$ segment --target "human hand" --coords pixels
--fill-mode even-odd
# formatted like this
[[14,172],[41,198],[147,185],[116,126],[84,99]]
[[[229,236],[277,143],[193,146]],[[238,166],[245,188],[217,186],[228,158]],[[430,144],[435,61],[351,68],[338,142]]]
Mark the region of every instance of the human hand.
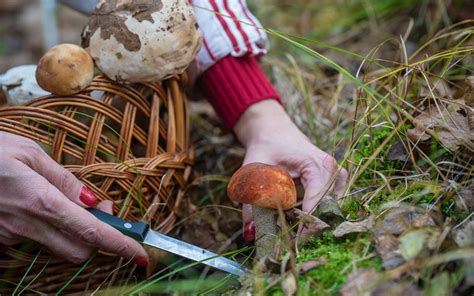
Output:
[[[247,109],[234,127],[234,131],[241,142],[246,148],[246,154],[243,164],[258,162],[285,167],[294,179],[299,179],[305,189],[302,210],[307,213],[312,213],[321,199],[326,195],[331,193],[342,194],[347,184],[347,171],[340,168],[333,157],[313,145],[310,141],[297,127],[291,120],[281,105],[276,100],[266,100],[255,104]],[[244,235],[246,241],[252,240],[255,234],[250,205],[243,205]]]
[[[26,240],[34,240],[45,246],[53,253],[73,263],[79,263],[88,259],[95,248],[100,248],[105,251],[114,253],[128,259],[134,259],[135,263],[141,265],[147,265],[147,254],[141,245],[137,242],[97,219],[84,208],[94,206],[97,202],[97,197],[69,172],[54,161],[33,141],[25,138],[4,132],[0,132],[0,244],[11,246]],[[103,211],[112,212],[112,202],[102,202],[97,207]]]

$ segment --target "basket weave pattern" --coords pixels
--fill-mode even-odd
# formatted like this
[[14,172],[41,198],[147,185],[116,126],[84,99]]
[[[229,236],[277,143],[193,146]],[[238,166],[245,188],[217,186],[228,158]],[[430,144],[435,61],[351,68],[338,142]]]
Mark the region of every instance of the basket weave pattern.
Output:
[[[142,220],[150,224],[152,228],[163,233],[168,233],[176,221],[174,210],[179,203],[190,176],[194,153],[189,142],[189,126],[184,87],[188,83],[185,75],[157,83],[138,84],[126,86],[117,84],[99,75],[88,88],[73,96],[61,97],[53,95],[37,99],[24,106],[0,107],[0,130],[23,136],[35,140],[58,162],[69,170],[95,193],[100,200],[113,200],[114,212],[127,220],[134,221]],[[3,278],[18,281],[32,264],[31,269],[22,284],[34,290],[46,293],[56,291],[75,275],[81,266],[70,264],[43,251],[37,257],[40,247],[32,243],[14,247],[0,247],[0,267],[3,271]],[[132,278],[132,264],[122,267],[126,262],[114,256],[97,256],[68,287],[66,292],[78,292],[94,289],[100,285],[130,282]],[[5,292],[14,285],[0,291]]]

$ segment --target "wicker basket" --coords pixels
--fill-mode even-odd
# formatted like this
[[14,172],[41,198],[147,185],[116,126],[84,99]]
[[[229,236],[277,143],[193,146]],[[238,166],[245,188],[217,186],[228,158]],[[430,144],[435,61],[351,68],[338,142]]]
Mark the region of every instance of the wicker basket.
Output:
[[[0,130],[23,136],[34,140],[44,147],[57,162],[61,163],[93,191],[100,200],[113,200],[116,213],[131,221],[144,220],[161,233],[169,233],[176,220],[174,211],[182,196],[190,175],[193,158],[193,151],[189,142],[189,125],[184,87],[188,83],[185,75],[161,82],[126,86],[117,84],[99,75],[88,88],[75,96],[60,97],[52,95],[35,100],[25,106],[0,107]],[[52,256],[35,244],[29,243],[14,247],[0,247],[0,267],[3,281],[0,285],[2,294],[13,291],[22,277],[26,275],[19,290],[28,285],[28,289],[46,293],[56,292],[67,284],[66,292],[82,292],[110,286],[135,282],[134,266],[114,256],[97,256],[86,265],[73,265]]]

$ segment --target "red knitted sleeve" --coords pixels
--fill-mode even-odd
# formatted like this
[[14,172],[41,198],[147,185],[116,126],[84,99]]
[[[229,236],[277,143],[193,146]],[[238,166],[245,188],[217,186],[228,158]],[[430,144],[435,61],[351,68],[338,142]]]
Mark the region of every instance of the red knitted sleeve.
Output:
[[280,102],[280,97],[268,79],[259,65],[255,57],[251,56],[247,56],[239,58],[228,56],[218,62],[202,74],[200,81],[200,85],[205,95],[213,106],[217,113],[222,119],[227,128],[232,128],[247,108],[257,102],[268,99],[276,100]]

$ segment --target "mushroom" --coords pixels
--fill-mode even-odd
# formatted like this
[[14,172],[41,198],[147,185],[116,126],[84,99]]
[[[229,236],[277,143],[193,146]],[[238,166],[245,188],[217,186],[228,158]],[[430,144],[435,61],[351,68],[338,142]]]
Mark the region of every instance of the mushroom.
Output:
[[84,89],[92,82],[94,74],[94,67],[93,60],[85,50],[79,46],[72,44],[63,44],[52,47],[41,59],[38,64],[36,72],[36,79],[40,87],[47,91],[57,95],[69,95],[77,93]]
[[227,193],[230,199],[237,202],[251,204],[256,230],[256,245],[257,251],[256,256],[257,260],[266,257],[273,257],[274,254],[275,240],[278,234],[277,223],[277,209],[287,210],[293,207],[296,202],[296,190],[294,182],[288,172],[283,167],[259,163],[251,163],[242,167],[234,173],[230,181],[227,189]]
[[93,58],[98,68],[111,79],[121,83],[132,82],[152,82],[159,81],[184,72],[194,59],[201,46],[201,37],[193,10],[187,0],[163,0],[159,1],[151,0],[100,0],[91,16],[82,34],[82,44]]
[[32,100],[50,94],[38,86],[35,76],[36,69],[37,69],[36,65],[24,65],[12,68],[3,74],[0,74],[0,105],[8,104],[9,105],[19,105],[27,103]]

